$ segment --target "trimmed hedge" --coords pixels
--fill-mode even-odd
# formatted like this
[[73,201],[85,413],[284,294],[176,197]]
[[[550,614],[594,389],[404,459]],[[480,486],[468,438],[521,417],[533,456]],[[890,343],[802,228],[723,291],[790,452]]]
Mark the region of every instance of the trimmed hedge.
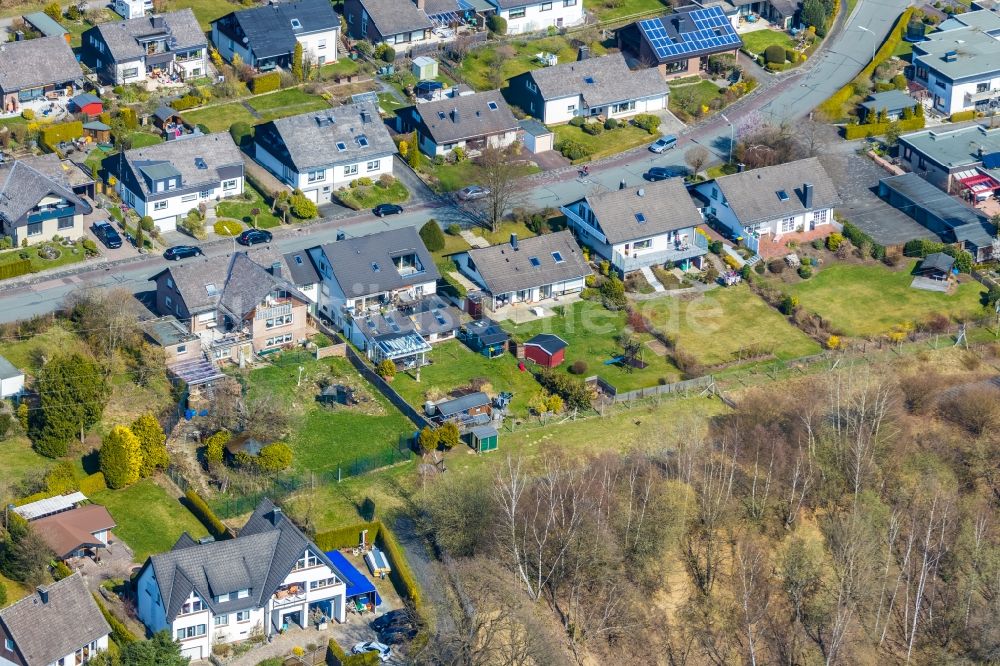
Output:
[[848,125],[844,127],[844,131],[845,139],[849,140],[882,135],[886,133],[891,125],[896,124],[901,131],[911,131],[922,129],[925,125],[925,119],[922,115],[913,118],[895,121],[895,123],[875,123],[859,125]]
[[170,107],[177,111],[183,111],[188,110],[200,106],[205,102],[202,98],[194,95],[188,94],[171,102]]
[[79,490],[85,495],[90,496],[99,492],[107,489],[106,481],[102,472],[98,471],[79,480]]
[[368,529],[368,542],[372,543],[378,536],[382,526],[380,521],[356,524],[316,534],[313,542],[324,551],[357,547],[360,540],[360,534],[363,530]]
[[398,593],[412,604],[418,616],[424,617],[422,599],[420,591],[411,568],[393,532],[380,522],[380,528],[374,541],[384,553],[391,567],[389,577]]
[[251,92],[255,94],[260,94],[279,90],[281,85],[281,79],[279,71],[273,71],[268,73],[262,74],[255,77],[251,80],[250,85]]
[[379,653],[373,651],[357,655],[348,655],[339,645],[335,639],[330,639],[328,646],[328,651],[326,657],[326,663],[330,666],[378,666],[380,663]]
[[952,113],[950,117],[950,122],[962,122],[971,120],[975,119],[976,115],[975,110],[968,110]]
[[879,244],[870,236],[864,232],[858,227],[849,222],[844,222],[842,233],[844,237],[848,238],[855,247],[859,247],[864,242],[868,242],[871,246],[871,257],[880,260],[885,256],[886,250],[884,246]]
[[100,596],[96,593],[92,593],[95,601],[98,607],[111,629],[111,639],[120,647],[136,642],[139,639],[130,631],[126,625],[107,609]]
[[32,272],[31,262],[29,258],[19,260],[0,265],[0,279],[7,279],[27,274]]
[[41,131],[41,136],[42,142],[50,147],[52,147],[62,141],[70,141],[79,138],[83,135],[83,125],[81,121],[72,121],[70,122],[55,124],[44,127]]
[[229,538],[230,534],[229,530],[207,504],[203,498],[193,489],[189,489],[185,494],[189,509],[203,524],[216,539],[224,539]]

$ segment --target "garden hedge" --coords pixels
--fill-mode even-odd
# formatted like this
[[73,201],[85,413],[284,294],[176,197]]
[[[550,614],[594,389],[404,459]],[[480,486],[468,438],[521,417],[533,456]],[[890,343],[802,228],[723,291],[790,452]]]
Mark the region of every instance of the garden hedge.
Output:
[[85,495],[90,496],[107,489],[106,482],[103,473],[99,471],[95,473],[82,478],[79,482],[79,490]]
[[81,121],[70,121],[72,122],[60,123],[46,126],[41,129],[41,144],[53,152],[56,152],[56,145],[63,141],[70,141],[79,138],[83,136],[83,129]]
[[339,645],[335,639],[330,639],[328,646],[328,651],[326,657],[326,663],[330,666],[376,666],[380,663],[379,654],[373,651],[356,655],[348,655]]
[[[845,139],[850,140],[874,136],[884,135],[893,123],[876,123],[857,125],[848,125],[844,127],[844,131]],[[925,125],[925,119],[923,115],[912,118],[895,121],[895,123],[901,131],[911,131],[922,129]]]
[[360,534],[363,530],[368,529],[368,540],[371,544],[378,535],[382,526],[380,521],[364,522],[316,534],[314,541],[322,550],[327,551],[339,549],[358,547],[360,539]]
[[393,532],[382,523],[374,541],[384,553],[392,569],[389,576],[400,596],[409,601],[413,606],[418,616],[424,617],[422,600],[420,591],[411,568]]
[[951,114],[950,119],[951,122],[962,122],[971,120],[975,119],[976,115],[975,110],[965,110],[967,111],[962,111]]
[[251,92],[255,94],[260,94],[279,90],[281,85],[281,79],[279,71],[273,71],[268,73],[262,74],[255,77],[251,80],[250,85]]
[[849,222],[844,222],[842,233],[844,237],[848,238],[855,247],[859,247],[864,242],[868,242],[871,246],[871,257],[880,260],[884,257],[886,251],[884,246],[875,242],[873,238],[864,232],[858,227]]
[[31,262],[29,258],[15,261],[0,265],[0,280],[7,279],[27,274],[32,272]]
[[132,631],[111,612],[107,608],[98,594],[93,593],[94,599],[98,607],[111,629],[111,638],[119,647],[123,647],[128,644],[136,642],[138,639]]
[[224,539],[229,538],[230,534],[229,530],[207,504],[203,498],[193,489],[188,489],[185,495],[189,508],[192,512],[203,524],[216,539]]

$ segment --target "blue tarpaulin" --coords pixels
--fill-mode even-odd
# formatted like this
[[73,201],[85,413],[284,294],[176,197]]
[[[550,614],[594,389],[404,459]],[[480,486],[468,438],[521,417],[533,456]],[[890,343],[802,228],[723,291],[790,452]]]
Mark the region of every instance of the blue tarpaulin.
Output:
[[375,606],[381,605],[381,600],[372,581],[354,566],[341,552],[334,550],[326,553],[329,558],[339,572],[343,574],[346,579],[346,596],[348,600],[358,597],[374,594]]

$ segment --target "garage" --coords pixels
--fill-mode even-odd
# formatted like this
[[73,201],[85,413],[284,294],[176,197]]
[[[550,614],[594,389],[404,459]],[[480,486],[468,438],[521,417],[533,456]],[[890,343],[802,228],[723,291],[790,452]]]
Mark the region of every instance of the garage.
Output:
[[319,189],[315,190],[308,190],[303,192],[304,196],[314,203],[319,203]]
[[203,655],[203,649],[201,645],[196,645],[192,646],[182,646],[181,651],[182,657],[190,658],[193,661],[202,659]]
[[529,118],[519,121],[523,137],[522,143],[533,154],[549,151],[554,149],[554,134],[540,122],[534,119]]

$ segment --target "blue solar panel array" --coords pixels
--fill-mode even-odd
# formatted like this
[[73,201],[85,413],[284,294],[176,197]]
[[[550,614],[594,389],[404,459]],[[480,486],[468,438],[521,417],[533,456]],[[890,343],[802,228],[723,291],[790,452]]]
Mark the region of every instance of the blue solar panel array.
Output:
[[672,40],[660,18],[648,19],[639,22],[639,26],[647,38],[660,59],[665,59],[675,56],[722,47],[737,46],[741,41],[719,6],[689,11],[688,16],[695,26],[695,30],[679,32],[680,41]]

